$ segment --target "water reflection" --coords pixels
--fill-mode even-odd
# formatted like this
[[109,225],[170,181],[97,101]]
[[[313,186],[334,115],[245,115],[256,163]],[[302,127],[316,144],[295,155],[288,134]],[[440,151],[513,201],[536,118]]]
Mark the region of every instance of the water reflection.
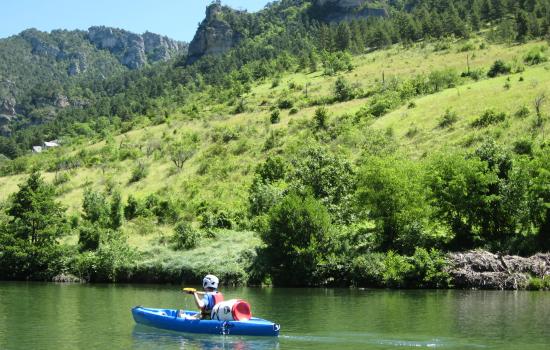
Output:
[[141,325],[135,325],[132,333],[134,349],[180,349],[215,350],[256,350],[279,349],[279,340],[275,337],[249,337],[227,336],[215,335],[185,334],[155,329]]

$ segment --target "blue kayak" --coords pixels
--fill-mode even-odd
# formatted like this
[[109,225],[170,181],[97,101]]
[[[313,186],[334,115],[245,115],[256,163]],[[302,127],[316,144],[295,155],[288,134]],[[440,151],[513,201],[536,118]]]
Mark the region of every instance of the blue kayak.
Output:
[[[136,323],[161,329],[181,332],[192,333],[227,335],[254,336],[278,336],[280,327],[278,324],[262,319],[253,317],[247,321],[224,321],[210,320],[188,319],[180,316],[178,310],[145,308],[140,306],[132,308],[132,314]],[[189,311],[185,311],[185,315],[192,316],[197,314],[197,312]]]

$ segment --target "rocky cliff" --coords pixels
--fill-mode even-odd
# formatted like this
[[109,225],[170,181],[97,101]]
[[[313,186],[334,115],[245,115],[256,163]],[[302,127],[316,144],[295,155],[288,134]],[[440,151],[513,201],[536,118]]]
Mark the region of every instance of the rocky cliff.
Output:
[[142,35],[135,34],[124,30],[101,26],[95,26],[88,29],[87,36],[91,43],[100,49],[104,49],[117,56],[122,64],[131,69],[139,68],[148,63],[167,60],[176,55],[184,53],[187,49],[187,45],[183,43],[175,41],[164,36],[148,32]]
[[24,30],[19,36],[30,44],[32,55],[55,59],[57,61],[69,61],[67,72],[70,76],[77,75],[87,70],[88,65],[86,51],[83,47],[83,41],[87,41],[100,50],[106,50],[117,58],[120,63],[131,69],[137,69],[148,63],[168,60],[174,56],[186,53],[187,44],[173,40],[167,37],[148,32],[141,35],[119,29],[102,26],[94,26],[85,31],[54,31],[50,34],[33,29]]
[[221,5],[218,1],[207,7],[205,19],[201,22],[193,39],[189,46],[187,64],[191,64],[203,56],[208,55],[220,55],[226,52],[233,47],[242,39],[242,35],[231,26],[224,18],[224,13],[230,13],[237,14],[240,12]]
[[328,22],[337,22],[375,16],[378,17],[385,17],[389,15],[385,7],[380,5],[381,1],[372,2],[372,0],[314,0],[311,9],[313,16]]

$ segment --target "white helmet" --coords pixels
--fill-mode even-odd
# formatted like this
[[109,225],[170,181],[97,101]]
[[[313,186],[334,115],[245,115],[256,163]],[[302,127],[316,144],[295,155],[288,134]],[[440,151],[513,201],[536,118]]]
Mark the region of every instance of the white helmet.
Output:
[[204,277],[203,282],[203,288],[211,288],[216,289],[218,288],[219,280],[216,276],[212,275],[208,275]]

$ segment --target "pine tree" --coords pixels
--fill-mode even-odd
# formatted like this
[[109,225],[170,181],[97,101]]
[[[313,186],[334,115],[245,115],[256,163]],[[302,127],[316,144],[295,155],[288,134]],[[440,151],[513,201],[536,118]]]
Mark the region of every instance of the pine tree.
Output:
[[345,51],[350,49],[351,47],[352,39],[351,30],[348,22],[343,22],[339,23],[338,27],[337,27],[335,40],[336,48],[341,51]]
[[517,34],[516,39],[521,42],[525,41],[528,38],[529,34],[529,23],[528,16],[526,12],[522,10],[521,10],[517,13],[516,18],[516,22]]
[[26,241],[32,245],[39,246],[47,246],[53,244],[61,234],[64,227],[64,208],[54,200],[55,196],[55,191],[53,187],[45,183],[38,171],[33,171],[25,183],[21,184],[18,191],[12,199],[12,203],[7,212],[12,218],[10,225],[11,230],[17,237]]

